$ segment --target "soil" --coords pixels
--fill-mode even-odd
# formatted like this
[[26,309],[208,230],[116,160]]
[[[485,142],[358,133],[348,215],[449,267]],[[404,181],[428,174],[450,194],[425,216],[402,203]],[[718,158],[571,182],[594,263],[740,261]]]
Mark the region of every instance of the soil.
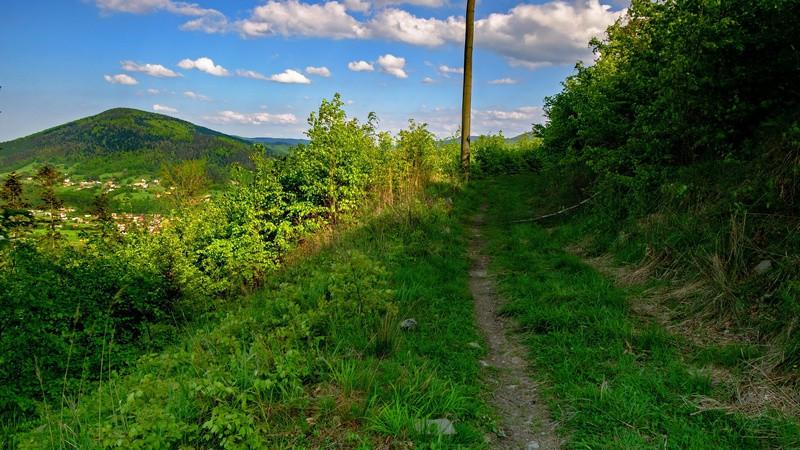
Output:
[[520,336],[514,333],[514,323],[500,314],[504,301],[497,291],[494,279],[488,273],[490,257],[486,252],[486,242],[481,232],[485,223],[484,218],[488,205],[483,205],[480,212],[473,219],[470,238],[470,287],[475,303],[476,318],[488,345],[488,352],[483,364],[490,402],[499,416],[498,430],[488,437],[492,449],[560,449],[558,436],[555,431],[557,425],[551,420],[546,406],[540,402],[538,385],[529,377],[530,365],[526,359],[526,349],[520,341]]

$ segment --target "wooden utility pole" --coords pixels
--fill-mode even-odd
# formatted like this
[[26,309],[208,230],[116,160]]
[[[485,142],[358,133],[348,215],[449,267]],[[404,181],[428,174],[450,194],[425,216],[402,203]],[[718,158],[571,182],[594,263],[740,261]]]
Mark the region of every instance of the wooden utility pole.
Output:
[[472,88],[473,54],[474,18],[475,4],[475,0],[467,0],[465,50],[464,57],[463,96],[462,100],[461,153],[461,163],[465,179],[468,179],[470,168],[470,144],[471,122],[471,100]]

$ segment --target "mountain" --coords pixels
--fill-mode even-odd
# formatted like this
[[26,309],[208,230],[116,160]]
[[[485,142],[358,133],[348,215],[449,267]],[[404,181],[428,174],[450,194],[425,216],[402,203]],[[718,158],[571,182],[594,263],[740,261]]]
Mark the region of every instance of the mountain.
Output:
[[231,136],[178,119],[163,115],[127,108],[116,108],[36,133],[32,135],[0,144],[0,169],[8,170],[18,168],[33,162],[45,162],[69,165],[90,166],[106,163],[116,166],[121,161],[146,169],[160,167],[162,162],[189,159],[206,159],[213,165],[225,165],[235,162],[247,162],[252,148],[251,142],[241,138]]
[[275,156],[284,156],[291,152],[298,145],[308,144],[310,141],[306,139],[284,138],[262,137],[255,137],[253,138],[243,138],[252,143],[264,145],[268,149],[268,153]]
[[261,137],[256,137],[252,138],[242,138],[250,142],[263,144],[267,145],[274,144],[294,146],[302,144],[308,144],[310,141],[307,139],[285,138]]

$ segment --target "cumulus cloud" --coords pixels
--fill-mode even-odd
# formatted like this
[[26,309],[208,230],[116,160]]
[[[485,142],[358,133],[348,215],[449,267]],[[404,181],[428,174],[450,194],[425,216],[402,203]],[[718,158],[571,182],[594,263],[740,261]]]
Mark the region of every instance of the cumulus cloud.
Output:
[[273,114],[265,112],[251,113],[244,113],[228,110],[222,111],[213,116],[207,117],[205,119],[215,123],[224,124],[229,124],[233,123],[249,125],[258,125],[271,123],[284,124],[291,124],[297,122],[296,116],[290,113],[280,114]]
[[[182,25],[180,29],[219,33],[236,29],[243,37],[300,36],[336,39],[382,39],[428,47],[436,47],[448,44],[462,46],[466,19],[460,16],[439,17],[420,17],[391,5],[404,4],[437,7],[446,4],[446,0],[329,0],[313,3],[308,0],[271,0],[253,9],[245,19],[232,23],[219,11],[201,7],[196,4],[169,0],[94,0],[103,13],[122,12],[140,14],[162,11],[193,18]],[[589,61],[593,56],[587,46],[591,37],[602,36],[606,28],[622,15],[624,11],[613,11],[612,6],[601,4],[601,0],[552,0],[546,3],[522,3],[505,12],[494,13],[475,21],[475,46],[505,57],[511,65],[533,68],[551,65],[571,64],[580,59]],[[361,20],[350,12],[365,15]],[[620,0],[602,0],[618,4]]]
[[214,76],[228,76],[229,74],[228,70],[221,66],[215,64],[213,60],[207,57],[201,57],[196,60],[186,59],[179,62],[178,66],[186,70],[196,69]]
[[[503,56],[513,65],[532,68],[560,64],[573,64],[576,60],[593,58],[587,44],[592,37],[602,36],[606,28],[622,15],[625,11],[612,11],[611,6],[601,4],[599,0],[554,0],[543,4],[520,4],[504,13],[494,13],[476,21],[475,45]],[[250,17],[236,24],[243,36],[258,37],[273,35],[321,37],[339,39],[384,39],[428,47],[438,47],[446,44],[461,45],[464,37],[465,21],[463,17],[429,18],[416,16],[410,12],[393,7],[385,7],[362,21],[349,14],[347,10],[363,12],[365,1],[347,0],[343,4],[333,0],[322,3],[305,3],[298,0],[272,0],[254,10]],[[434,0],[413,1],[379,1],[373,4],[411,3],[435,6],[442,2]]]
[[155,104],[152,107],[153,110],[157,112],[166,113],[176,113],[179,111],[176,109],[165,105]]
[[463,74],[465,70],[461,67],[456,68],[447,66],[448,65],[441,65],[438,67],[438,71],[443,75],[447,77],[451,74]]
[[377,63],[381,67],[381,71],[397,78],[407,78],[408,76],[404,69],[406,62],[405,58],[395,56],[391,54],[387,54],[379,57]]
[[147,93],[150,95],[158,95],[161,91],[157,89],[151,88],[150,88],[146,90],[146,94]]
[[465,22],[463,18],[450,17],[446,19],[428,18],[417,17],[406,11],[394,8],[389,8],[380,12],[367,23],[370,36],[392,40],[420,46],[433,47],[440,46],[447,43],[462,43],[464,38]]
[[593,37],[603,35],[607,26],[614,22],[622,12],[612,12],[609,5],[601,5],[599,0],[574,1],[574,2],[556,1],[537,5],[523,4],[515,7],[505,14],[492,14],[485,19],[476,22],[476,44],[507,57],[512,64],[533,68],[552,64],[571,64],[580,59],[592,58],[588,48],[588,41]]
[[359,61],[355,61],[348,63],[348,69],[355,72],[374,71],[374,65],[366,61],[361,60]]
[[535,106],[525,106],[510,110],[495,109],[483,110],[473,110],[473,114],[478,121],[485,125],[495,125],[502,129],[503,123],[510,122],[523,122],[527,124],[532,124],[540,121],[544,118],[543,108]]
[[134,78],[126,74],[118,74],[116,75],[104,75],[105,81],[112,84],[131,85],[137,85],[138,81]]
[[432,78],[430,77],[426,77],[422,79],[422,83],[425,84],[434,84],[435,82],[436,81]]
[[287,84],[310,84],[311,80],[299,72],[291,69],[288,69],[283,72],[278,74],[275,74],[270,77],[270,80],[275,82]]
[[195,100],[199,100],[206,101],[210,100],[210,98],[202,94],[197,93],[192,91],[186,91],[182,94],[186,97]]
[[166,0],[95,0],[95,4],[103,14],[119,13],[146,14],[162,11],[182,16],[193,17],[182,25],[179,29],[190,31],[200,31],[208,33],[220,33],[230,30],[230,25],[226,16],[218,10],[201,7],[197,4],[180,1]]
[[370,2],[366,0],[344,0],[344,4],[347,9],[353,11],[360,12],[364,13],[369,11],[371,7]]
[[335,39],[367,37],[367,28],[348,13],[345,5],[332,0],[321,4],[303,3],[297,0],[270,0],[265,4],[254,9],[250,17],[237,23],[238,28],[243,35],[253,37],[259,37],[271,35],[291,36],[296,35],[333,38]]
[[305,70],[307,74],[315,75],[323,77],[329,77],[331,76],[331,72],[327,67],[321,66],[323,67],[318,67],[308,66]]
[[517,84],[518,80],[510,78],[505,78],[497,79],[489,81],[489,84],[498,85],[510,85]]
[[136,72],[143,73],[150,76],[165,78],[172,78],[181,76],[178,73],[159,64],[140,64],[129,60],[121,62],[122,69],[131,72]]
[[[430,7],[440,7],[446,5],[446,0],[374,0],[375,6],[378,7],[385,7],[386,5],[397,4],[407,4]],[[348,10],[365,13],[369,11],[372,6],[368,0],[344,0],[344,3]]]

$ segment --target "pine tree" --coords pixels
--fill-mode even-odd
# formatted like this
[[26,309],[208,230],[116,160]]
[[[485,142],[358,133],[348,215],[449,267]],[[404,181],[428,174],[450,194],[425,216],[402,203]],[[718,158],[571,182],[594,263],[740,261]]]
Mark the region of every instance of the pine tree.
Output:
[[41,199],[44,207],[50,214],[48,238],[54,248],[56,240],[60,238],[60,234],[58,233],[56,228],[58,211],[63,207],[63,202],[57,196],[55,192],[55,188],[61,180],[62,177],[60,171],[49,165],[45,165],[38,170],[36,177],[41,189]]
[[19,210],[24,209],[28,206],[23,199],[23,187],[20,176],[15,172],[11,172],[7,177],[3,184],[2,189],[0,189],[0,199],[2,199],[4,208],[8,210]]

